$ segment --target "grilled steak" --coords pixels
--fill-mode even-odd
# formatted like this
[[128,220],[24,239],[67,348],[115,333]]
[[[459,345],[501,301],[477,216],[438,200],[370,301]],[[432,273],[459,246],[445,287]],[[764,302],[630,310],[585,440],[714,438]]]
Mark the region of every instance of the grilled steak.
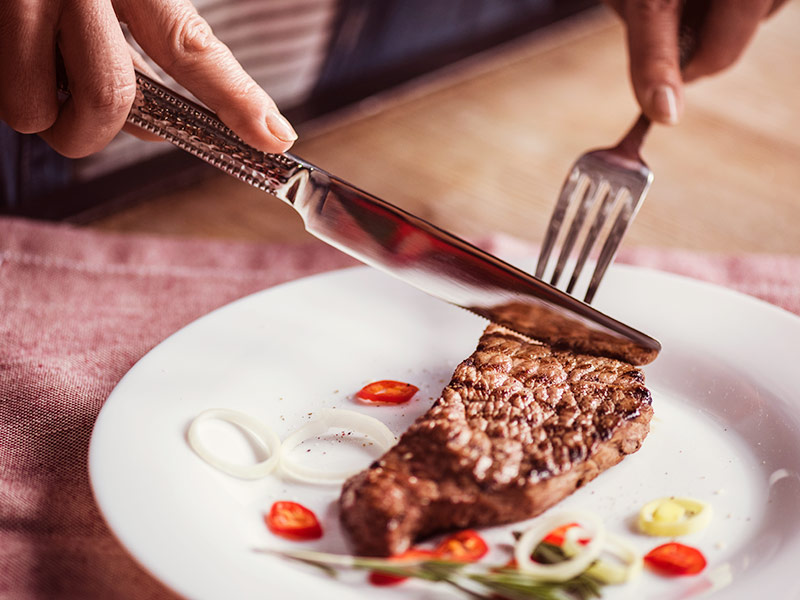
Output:
[[357,554],[384,556],[401,553],[416,540],[451,529],[507,523],[536,516],[639,448],[648,432],[652,413],[650,392],[646,389],[642,372],[628,363],[609,358],[580,354],[529,341],[494,324],[485,330],[476,351],[459,365],[437,402],[404,433],[397,445],[367,469],[345,482],[340,500],[341,520],[353,540]]
[[626,342],[607,333],[588,326],[572,316],[568,319],[561,313],[544,304],[529,304],[517,302],[512,302],[491,308],[491,322],[501,324],[505,324],[533,339],[545,341],[555,350],[570,350],[574,352],[614,358],[636,365],[644,365],[653,361],[658,354],[657,350],[645,348],[633,342]]

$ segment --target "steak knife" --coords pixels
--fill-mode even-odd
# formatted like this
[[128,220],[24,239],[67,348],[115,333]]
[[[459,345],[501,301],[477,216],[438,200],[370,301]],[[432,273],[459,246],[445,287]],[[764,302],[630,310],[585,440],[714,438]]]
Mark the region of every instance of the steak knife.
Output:
[[655,358],[661,347],[659,342],[438,227],[364,191],[292,154],[266,154],[246,144],[218,119],[214,113],[137,71],[137,93],[127,121],[161,137],[219,169],[287,203],[297,211],[309,233],[363,262],[398,278],[433,296],[466,309],[534,340],[546,340],[556,348],[563,347],[620,358],[634,364],[646,364]]

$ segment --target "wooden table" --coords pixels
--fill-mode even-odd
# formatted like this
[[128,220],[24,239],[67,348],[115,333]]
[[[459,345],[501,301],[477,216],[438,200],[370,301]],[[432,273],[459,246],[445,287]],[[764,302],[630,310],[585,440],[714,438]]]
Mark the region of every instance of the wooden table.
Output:
[[[615,142],[638,114],[628,82],[623,28],[606,10],[600,9],[556,28],[513,43],[305,127],[294,150],[300,156],[388,200],[461,235],[472,236],[495,230],[539,242],[563,180],[573,160],[587,149]],[[800,253],[800,43],[800,2],[794,0],[760,30],[749,51],[731,71],[689,87],[684,120],[675,128],[655,127],[642,153],[655,174],[655,183],[625,241],[629,245],[663,246],[722,252],[737,251]],[[90,224],[99,229],[248,240],[303,241],[310,239],[291,208],[224,175],[215,173],[183,191],[158,196]]]

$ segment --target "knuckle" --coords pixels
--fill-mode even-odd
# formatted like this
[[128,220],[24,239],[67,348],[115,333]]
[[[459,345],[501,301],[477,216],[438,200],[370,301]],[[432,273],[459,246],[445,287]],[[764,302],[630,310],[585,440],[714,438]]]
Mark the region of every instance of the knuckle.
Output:
[[[240,101],[245,102],[251,99],[256,95],[263,95],[261,88],[248,76],[243,73],[228,78],[228,96],[236,101]],[[275,104],[270,100],[268,104],[273,105]]]
[[211,29],[207,22],[196,13],[187,11],[178,16],[175,20],[170,32],[170,49],[173,56],[176,61],[206,52],[213,47],[215,39]]
[[131,78],[112,78],[112,80],[96,86],[87,92],[85,99],[86,106],[92,111],[115,116],[123,112],[127,114],[133,101],[136,91],[135,81]]

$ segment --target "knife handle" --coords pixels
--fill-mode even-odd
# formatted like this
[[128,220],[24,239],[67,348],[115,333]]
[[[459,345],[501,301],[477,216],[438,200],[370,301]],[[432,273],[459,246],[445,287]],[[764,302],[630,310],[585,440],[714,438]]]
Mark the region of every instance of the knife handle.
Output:
[[[270,154],[259,151],[245,143],[212,112],[143,74],[135,69],[137,91],[126,121],[170,142],[204,161],[245,182],[290,203],[294,200],[293,194],[285,192],[290,181],[296,181],[301,172],[310,170],[311,165],[300,162],[287,154]],[[57,85],[62,101],[69,97],[69,82],[60,49],[56,48],[56,67]]]
[[127,121],[168,141],[208,163],[249,184],[285,200],[283,191],[291,179],[306,166],[286,155],[264,153],[246,144],[212,112],[136,70],[137,91]]

